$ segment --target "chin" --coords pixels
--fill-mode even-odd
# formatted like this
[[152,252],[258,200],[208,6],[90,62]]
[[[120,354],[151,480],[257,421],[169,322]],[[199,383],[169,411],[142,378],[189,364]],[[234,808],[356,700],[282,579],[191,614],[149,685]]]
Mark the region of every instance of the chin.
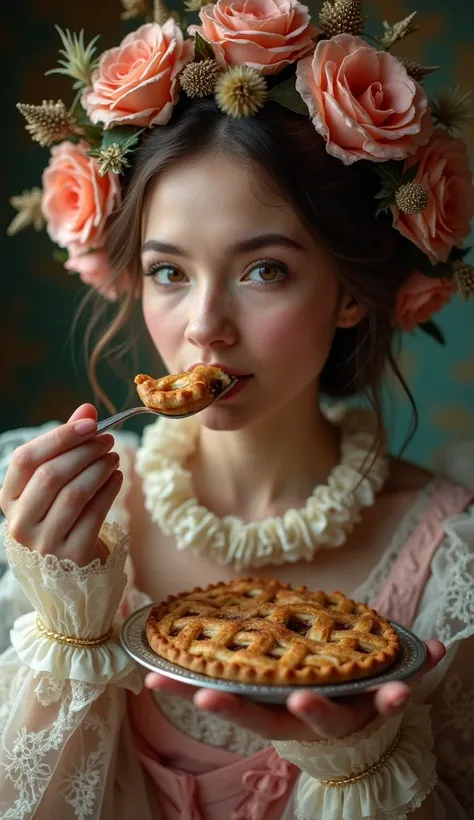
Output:
[[235,431],[243,429],[251,423],[248,419],[243,417],[243,414],[222,412],[208,409],[200,413],[198,419],[201,426],[207,429],[217,431]]
[[255,400],[248,402],[233,402],[219,404],[219,402],[212,406],[201,412],[197,417],[201,426],[210,430],[221,431],[235,431],[248,429],[268,420],[272,417],[279,408],[279,406],[275,401],[259,405]]

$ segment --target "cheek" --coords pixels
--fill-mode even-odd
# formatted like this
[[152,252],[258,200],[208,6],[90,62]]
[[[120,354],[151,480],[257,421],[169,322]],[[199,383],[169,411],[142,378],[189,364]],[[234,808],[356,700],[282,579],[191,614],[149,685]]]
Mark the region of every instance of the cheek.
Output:
[[309,304],[303,308],[287,306],[277,311],[272,315],[262,315],[261,320],[256,324],[252,334],[256,351],[260,351],[262,356],[268,357],[275,356],[282,364],[287,362],[295,367],[298,361],[323,365],[327,357],[334,333],[335,325],[333,312],[328,307],[327,301],[322,300],[318,305]]
[[157,300],[151,298],[147,298],[146,289],[144,289],[142,304],[142,310],[145,323],[150,336],[157,350],[167,366],[171,363],[173,355],[176,351],[179,339],[182,338],[182,332],[174,314]]

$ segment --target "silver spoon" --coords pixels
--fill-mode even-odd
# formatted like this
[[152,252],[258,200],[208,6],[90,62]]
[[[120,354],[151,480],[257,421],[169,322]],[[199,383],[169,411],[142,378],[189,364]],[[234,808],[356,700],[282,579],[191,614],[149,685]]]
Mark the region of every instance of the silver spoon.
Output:
[[230,383],[215,397],[213,397],[205,407],[182,414],[170,414],[143,406],[140,406],[126,410],[100,421],[97,426],[97,435],[135,416],[143,413],[147,413],[172,419],[180,419],[187,418],[205,409],[215,402],[219,400],[231,390],[238,383],[238,378],[233,378]]

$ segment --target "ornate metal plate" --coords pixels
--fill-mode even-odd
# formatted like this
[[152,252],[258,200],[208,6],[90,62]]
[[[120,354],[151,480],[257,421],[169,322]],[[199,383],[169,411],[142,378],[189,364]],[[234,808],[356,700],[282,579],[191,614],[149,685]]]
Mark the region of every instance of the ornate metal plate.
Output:
[[[152,607],[148,605],[131,615],[122,625],[120,633],[120,640],[126,652],[136,661],[147,669],[196,687],[217,689],[236,694],[256,702],[279,704],[284,703],[289,694],[297,687],[273,685],[251,684],[221,680],[188,670],[159,657],[148,645],[145,632],[146,619]],[[395,622],[390,622],[400,636],[400,650],[398,658],[385,672],[373,677],[345,683],[303,687],[324,696],[334,698],[356,694],[376,685],[392,681],[410,679],[426,662],[427,654],[424,643],[412,633]]]

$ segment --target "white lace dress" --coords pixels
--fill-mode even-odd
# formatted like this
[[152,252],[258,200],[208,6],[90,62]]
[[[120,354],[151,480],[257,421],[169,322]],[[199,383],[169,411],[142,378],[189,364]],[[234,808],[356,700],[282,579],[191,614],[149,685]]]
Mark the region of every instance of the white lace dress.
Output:
[[[96,563],[82,569],[71,563],[33,554],[11,542],[0,558],[5,570],[0,580],[0,709],[0,817],[4,820],[49,820],[56,817],[66,820],[160,820],[160,811],[150,784],[138,761],[127,715],[125,691],[140,692],[143,676],[113,639],[95,651],[62,645],[43,637],[36,627],[36,613],[58,633],[85,637],[105,634],[125,601],[129,612],[149,601],[135,587],[125,538],[117,526],[127,529],[127,466],[137,442],[133,434],[117,434],[125,480],[122,493],[111,510],[106,534],[112,552],[105,566]],[[407,803],[375,812],[341,813],[333,805],[316,814],[307,809],[309,792],[311,805],[316,806],[315,778],[327,776],[316,765],[327,754],[327,766],[341,772],[352,753],[349,742],[328,750],[317,744],[275,744],[279,754],[292,760],[304,773],[280,820],[372,817],[400,820],[416,808],[434,785],[434,820],[467,820],[474,815],[474,524],[474,508],[445,522],[445,537],[433,558],[430,575],[412,628],[421,638],[439,637],[449,647],[445,660],[418,686],[405,727],[409,739],[411,719],[414,738],[429,730],[426,704],[430,704],[437,778],[430,769],[431,751],[427,751],[417,773],[420,783],[407,787],[412,774],[396,755],[384,787],[393,802],[396,791],[411,795]],[[266,747],[268,742],[215,716],[205,714],[186,701],[162,695],[157,700],[166,718],[194,739],[247,757]],[[381,562],[353,596],[373,603],[402,548],[437,488],[433,481],[405,518]],[[441,470],[446,477],[474,488],[474,445],[447,450]],[[50,427],[20,430],[0,435],[0,481],[15,447],[46,430]],[[396,733],[397,724],[383,728],[372,726],[365,737],[351,739],[363,758],[360,768],[366,768],[385,732]],[[405,753],[420,757],[414,740],[412,750],[406,745]]]

